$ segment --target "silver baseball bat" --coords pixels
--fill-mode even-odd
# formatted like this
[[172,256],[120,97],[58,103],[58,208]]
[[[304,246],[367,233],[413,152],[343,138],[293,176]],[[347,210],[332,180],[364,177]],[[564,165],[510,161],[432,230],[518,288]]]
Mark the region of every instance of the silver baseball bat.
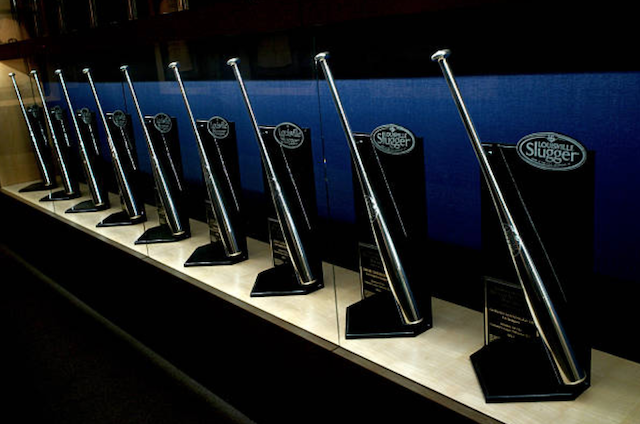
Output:
[[227,256],[232,257],[240,255],[243,253],[231,222],[226,203],[221,190],[220,184],[213,172],[197,127],[195,119],[190,106],[186,92],[179,70],[179,62],[172,62],[167,66],[174,71],[175,77],[178,83],[195,137],[199,154],[208,196],[211,203],[214,215],[218,223],[220,230],[221,241]]
[[26,123],[36,160],[37,165],[45,186],[50,186],[54,185],[54,175],[48,166],[33,128],[29,119],[28,114],[15,78],[16,73],[12,72],[8,74],[12,81],[21,110]]
[[392,237],[386,220],[379,206],[379,202],[357,147],[356,142],[341,101],[330,69],[327,60],[330,55],[326,52],[315,55],[315,62],[320,65],[327,81],[349,145],[351,155],[359,182],[363,193],[366,207],[375,241],[379,251],[392,294],[399,309],[405,324],[412,325],[420,323],[423,319],[416,302],[403,264],[395,242]]
[[141,110],[132,81],[129,74],[127,64],[120,67],[129,87],[137,114],[142,127],[149,153],[154,179],[157,185],[160,201],[165,211],[168,225],[173,235],[176,236],[184,234],[186,230],[178,213],[178,211],[173,199],[170,186],[166,179],[166,175],[156,151],[150,134],[144,120],[144,116]]
[[450,54],[450,50],[439,50],[432,55],[431,59],[439,64],[450,90],[479,163],[483,175],[492,197],[518,278],[523,290],[528,308],[532,315],[536,327],[544,343],[548,349],[564,384],[575,385],[584,381],[587,376],[585,371],[578,362],[576,355],[556,308],[540,275],[539,269],[521,237],[517,226],[483,148],[480,139],[464,102],[457,84],[447,61]]
[[78,139],[79,145],[80,156],[87,183],[95,207],[102,206],[108,203],[108,199],[105,195],[103,188],[99,184],[97,177],[95,173],[93,161],[90,155],[85,141],[80,130],[77,120],[61,69],[58,69],[53,72],[58,76],[64,94],[76,133]]
[[254,113],[238,66],[239,61],[238,57],[227,60],[227,64],[232,67],[235,77],[239,84],[241,91],[254,131],[259,147],[261,157],[276,213],[280,224],[290,258],[295,271],[302,285],[310,285],[316,283],[317,279],[309,262],[307,254],[289,206],[276,175],[274,167],[263,139]]
[[[82,71],[87,77],[98,111],[102,123],[107,137],[107,142],[112,159],[116,178],[122,199],[124,207],[130,219],[135,219],[139,218],[144,214],[144,210],[135,198],[131,184],[123,166],[120,156],[114,142],[113,137],[104,112],[89,68],[84,68]],[[80,137],[80,131],[74,114],[74,123]],[[66,97],[67,96],[66,89],[64,89]],[[61,82],[63,77],[59,74],[61,78]]]
[[78,194],[77,182],[74,181],[71,176],[65,158],[65,156],[55,133],[52,121],[41,84],[36,70],[31,70],[30,73],[34,78],[41,100],[47,124],[49,129],[55,156],[59,166],[65,194],[71,196]]

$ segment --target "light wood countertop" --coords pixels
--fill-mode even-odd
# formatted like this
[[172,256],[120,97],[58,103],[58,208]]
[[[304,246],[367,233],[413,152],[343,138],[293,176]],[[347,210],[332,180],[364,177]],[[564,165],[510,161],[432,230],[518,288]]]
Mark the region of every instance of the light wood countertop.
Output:
[[266,243],[248,239],[250,260],[230,266],[184,268],[183,263],[196,248],[209,242],[207,224],[191,220],[192,237],[179,242],[136,246],[132,243],[147,229],[158,224],[154,207],[147,206],[149,221],[143,225],[123,227],[96,228],[95,224],[108,215],[119,210],[117,195],[112,198],[113,209],[101,212],[65,215],[64,210],[86,198],[54,202],[38,202],[47,192],[17,193],[27,183],[1,188],[7,194],[17,199],[137,256],[179,277],[320,345],[331,351],[449,408],[480,422],[524,424],[542,423],[583,424],[625,424],[640,423],[640,364],[593,349],[591,387],[574,401],[489,404],[485,401],[468,357],[483,346],[483,318],[481,313],[439,299],[433,298],[433,328],[414,338],[345,340],[345,308],[361,299],[357,272],[324,263],[325,288],[305,296],[251,298],[249,294],[257,273],[271,266],[269,247]]

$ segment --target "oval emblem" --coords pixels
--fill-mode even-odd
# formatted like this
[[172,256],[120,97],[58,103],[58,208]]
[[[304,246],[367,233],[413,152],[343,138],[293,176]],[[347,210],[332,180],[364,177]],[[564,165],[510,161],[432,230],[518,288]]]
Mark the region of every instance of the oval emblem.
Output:
[[274,138],[282,147],[290,149],[294,149],[299,147],[303,144],[304,140],[304,134],[302,129],[295,124],[288,122],[284,122],[274,127]]
[[172,120],[167,114],[163,113],[159,113],[153,117],[153,124],[156,129],[161,133],[165,134],[171,131],[172,127]]
[[40,114],[40,109],[38,106],[34,105],[28,107],[27,112],[34,118],[39,118]]
[[230,127],[229,122],[223,118],[218,116],[214,116],[208,120],[207,125],[207,129],[210,134],[216,139],[223,139],[229,136]]
[[538,132],[523,137],[517,144],[517,152],[521,159],[532,166],[545,170],[558,171],[567,171],[576,169],[583,165],[587,158],[587,151],[579,142],[567,136],[553,132]]
[[63,120],[63,112],[62,108],[58,105],[55,105],[51,110],[53,116],[56,120],[61,121]]
[[394,124],[388,124],[377,127],[371,132],[371,140],[374,146],[379,150],[387,154],[398,155],[409,153],[415,146],[415,138],[411,131],[401,126]]
[[124,128],[127,124],[127,115],[121,110],[115,110],[112,115],[112,119],[115,126],[119,128]]
[[79,110],[80,116],[82,120],[85,124],[90,125],[91,123],[91,111],[87,108],[86,107]]

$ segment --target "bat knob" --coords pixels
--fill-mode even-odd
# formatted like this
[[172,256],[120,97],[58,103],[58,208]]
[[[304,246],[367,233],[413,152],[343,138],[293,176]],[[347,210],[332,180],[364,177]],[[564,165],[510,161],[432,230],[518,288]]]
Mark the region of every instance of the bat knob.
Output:
[[237,64],[240,63],[240,59],[237,57],[233,57],[235,58],[232,58],[227,61],[227,65],[232,66]]
[[54,72],[55,75],[60,75],[62,74],[62,70],[60,69],[56,69]]
[[125,71],[127,71],[129,67],[128,65],[121,65],[119,69],[124,72]]
[[89,68],[84,68],[82,71],[83,74],[89,74],[91,71],[91,69]]
[[172,69],[176,69],[179,68],[179,62],[175,61],[173,62],[171,62],[168,66],[168,68]]
[[451,51],[447,49],[437,50],[431,57],[431,60],[439,62],[449,57],[451,53]]
[[16,75],[15,72],[11,72],[7,75],[10,77],[14,77]]
[[33,75],[37,75],[37,71],[34,69],[30,71],[30,74]]
[[329,56],[329,52],[321,52],[316,55],[314,59],[315,61],[316,62],[317,62],[328,59],[330,55]]

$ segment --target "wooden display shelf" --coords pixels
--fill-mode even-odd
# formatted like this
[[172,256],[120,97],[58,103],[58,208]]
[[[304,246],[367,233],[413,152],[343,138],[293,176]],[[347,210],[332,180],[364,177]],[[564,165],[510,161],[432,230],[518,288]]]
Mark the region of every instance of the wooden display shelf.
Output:
[[[215,272],[209,267],[183,268],[182,263],[196,247],[208,242],[208,228],[203,222],[191,221],[193,237],[177,243],[135,246],[133,242],[145,229],[158,224],[153,207],[146,207],[151,219],[143,225],[114,228],[96,228],[94,224],[115,210],[83,214],[65,214],[64,210],[84,198],[66,202],[44,203],[37,200],[46,193],[18,193],[25,183],[2,188],[2,192],[63,222],[115,246],[198,287],[321,346],[330,351],[428,399],[481,423],[533,424],[537,423],[590,424],[628,424],[640,422],[640,365],[593,349],[591,387],[575,401],[489,404],[485,401],[468,357],[483,345],[483,318],[481,313],[438,299],[433,299],[434,327],[416,338],[346,340],[344,334],[345,311],[347,306],[360,299],[358,277],[355,272],[328,264],[324,265],[326,288],[305,296],[250,298],[249,293],[257,273],[271,265],[268,244],[249,239],[250,260],[239,264],[214,268]],[[117,205],[117,197],[113,196],[113,204]]]
[[[29,184],[25,183],[2,188],[2,191],[84,232],[111,244],[224,299],[320,345],[333,349],[338,344],[337,319],[332,269],[325,263],[325,288],[305,296],[293,296],[262,298],[251,298],[249,294],[258,273],[272,266],[268,243],[248,238],[249,260],[230,266],[202,267],[183,267],[184,262],[196,248],[209,242],[208,225],[202,222],[191,219],[192,237],[178,242],[134,245],[135,240],[147,229],[159,225],[156,207],[145,205],[148,219],[144,224],[116,227],[96,227],[97,223],[112,213],[120,211],[118,195],[110,194],[111,208],[104,211],[88,213],[64,213],[69,207],[90,198],[87,194],[76,199],[66,201],[46,202],[39,201],[47,192],[18,193],[21,188]],[[81,184],[81,193],[88,193],[87,189]]]

